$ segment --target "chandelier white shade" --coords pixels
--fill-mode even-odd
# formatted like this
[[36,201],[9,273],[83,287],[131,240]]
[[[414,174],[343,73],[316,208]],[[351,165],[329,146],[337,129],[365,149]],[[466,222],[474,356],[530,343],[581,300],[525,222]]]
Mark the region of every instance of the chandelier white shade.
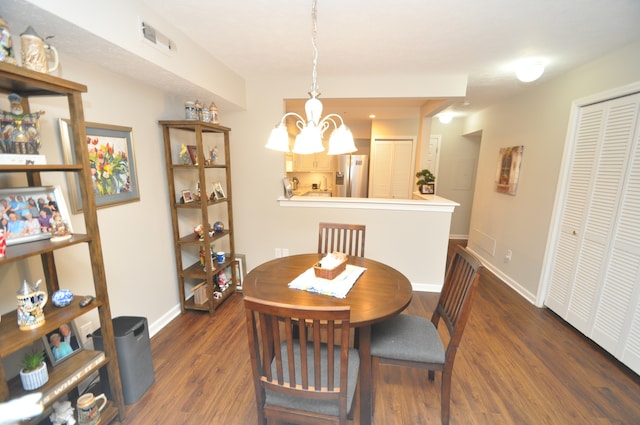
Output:
[[322,140],[326,131],[333,125],[334,129],[329,139],[328,155],[333,155],[353,152],[357,150],[352,134],[339,114],[330,114],[322,118],[323,104],[318,98],[319,94],[317,83],[317,60],[318,54],[316,42],[317,36],[317,0],[313,0],[312,7],[312,24],[313,70],[311,91],[307,94],[311,97],[305,103],[306,120],[295,112],[286,113],[271,132],[266,148],[289,153],[289,135],[287,130],[286,121],[289,116],[296,118],[295,126],[301,131],[295,138],[293,152],[297,154],[311,154],[325,151]]

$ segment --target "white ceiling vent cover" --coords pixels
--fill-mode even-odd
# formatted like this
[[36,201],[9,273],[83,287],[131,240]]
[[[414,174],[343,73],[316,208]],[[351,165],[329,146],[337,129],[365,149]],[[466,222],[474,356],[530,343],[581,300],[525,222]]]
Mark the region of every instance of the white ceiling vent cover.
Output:
[[174,42],[165,35],[141,19],[140,24],[141,33],[143,40],[144,40],[160,50],[166,53],[170,54],[175,52],[177,48]]

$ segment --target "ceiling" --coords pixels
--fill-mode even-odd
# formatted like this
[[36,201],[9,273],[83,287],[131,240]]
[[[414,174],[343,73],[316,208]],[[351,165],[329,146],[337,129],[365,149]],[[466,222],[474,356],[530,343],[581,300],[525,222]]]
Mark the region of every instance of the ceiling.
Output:
[[[467,95],[448,108],[459,115],[467,114],[519,93],[591,61],[640,38],[640,0],[374,0],[318,0],[318,84],[322,93],[323,76],[408,75],[468,75]],[[245,79],[273,76],[309,77],[309,85],[300,87],[300,99],[305,100],[311,83],[312,57],[311,34],[311,0],[136,0],[165,19]],[[42,34],[55,34],[54,44],[61,50],[150,84],[146,76],[153,72],[154,83],[166,90],[189,95],[194,87],[157,67],[150,70],[148,63],[60,19],[47,14],[24,0],[1,0],[0,16],[6,16],[15,34],[30,24]],[[367,99],[334,100],[321,97],[327,112],[336,101],[336,111],[351,119],[366,119],[372,112],[380,119],[397,119],[415,113],[417,106],[428,99]],[[514,73],[516,60],[537,56],[547,61],[547,69],[541,79],[529,85],[517,82]],[[218,105],[224,114],[224,99]]]
[[[546,72],[536,84],[540,84],[640,38],[640,0],[438,0],[318,0],[318,83],[322,89],[322,75],[411,74],[468,74],[467,98],[449,108],[458,114],[466,114],[526,90],[528,86],[517,81],[514,74],[516,61],[529,57],[543,58],[547,63]],[[247,78],[262,75],[308,75],[311,84],[312,49],[311,44],[311,0],[142,0],[147,6],[167,19],[236,72]],[[340,105],[339,112],[354,117],[363,118],[374,112],[379,118],[396,118],[414,105],[417,99],[402,101],[391,99]],[[308,89],[300,87],[300,98],[306,98]],[[327,111],[330,100],[322,99]]]

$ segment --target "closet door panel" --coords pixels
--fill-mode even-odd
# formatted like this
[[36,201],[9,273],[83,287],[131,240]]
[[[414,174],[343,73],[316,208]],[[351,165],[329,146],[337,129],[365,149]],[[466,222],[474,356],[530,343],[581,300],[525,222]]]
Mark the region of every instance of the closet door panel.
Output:
[[[592,172],[594,178],[589,201],[585,206],[587,212],[581,249],[579,255],[573,292],[569,306],[567,318],[573,325],[587,335],[592,336],[593,321],[597,310],[598,300],[608,266],[613,235],[619,214],[621,196],[635,131],[638,112],[638,100],[635,95],[605,102],[604,131],[597,150],[596,165]],[[617,329],[617,338],[621,329]]]
[[576,139],[571,158],[570,170],[567,179],[566,191],[560,221],[558,238],[554,252],[554,264],[551,271],[549,289],[545,304],[562,317],[566,319],[570,296],[576,270],[577,256],[582,236],[585,217],[585,204],[590,196],[590,190],[593,184],[593,171],[597,154],[598,144],[604,128],[605,107],[601,104],[595,104],[581,109],[577,127]]
[[637,340],[640,333],[635,315],[640,295],[640,134],[640,120],[638,120],[634,133],[635,143],[629,158],[624,188],[620,196],[620,204],[616,227],[612,235],[613,239],[611,257],[604,279],[600,300],[594,324],[592,338],[617,357],[626,357],[640,358],[640,347]]

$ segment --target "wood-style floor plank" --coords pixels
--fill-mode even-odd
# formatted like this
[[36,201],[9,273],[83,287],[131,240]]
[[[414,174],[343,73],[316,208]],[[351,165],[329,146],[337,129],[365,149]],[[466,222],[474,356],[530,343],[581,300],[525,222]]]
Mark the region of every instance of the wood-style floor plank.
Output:
[[[549,311],[533,306],[489,273],[484,273],[481,278],[472,313],[457,356],[452,380],[451,425],[554,424],[640,424],[640,379]],[[138,402],[128,406],[124,425],[233,424],[244,425],[257,423],[241,294],[235,294],[212,317],[205,313],[189,312],[177,318],[152,338],[151,343],[156,382]],[[429,383],[426,371],[382,365],[376,377],[375,425],[434,425],[440,423],[440,376]],[[437,299],[437,294],[416,292],[406,313],[430,316]],[[360,423],[357,413],[353,424]]]

